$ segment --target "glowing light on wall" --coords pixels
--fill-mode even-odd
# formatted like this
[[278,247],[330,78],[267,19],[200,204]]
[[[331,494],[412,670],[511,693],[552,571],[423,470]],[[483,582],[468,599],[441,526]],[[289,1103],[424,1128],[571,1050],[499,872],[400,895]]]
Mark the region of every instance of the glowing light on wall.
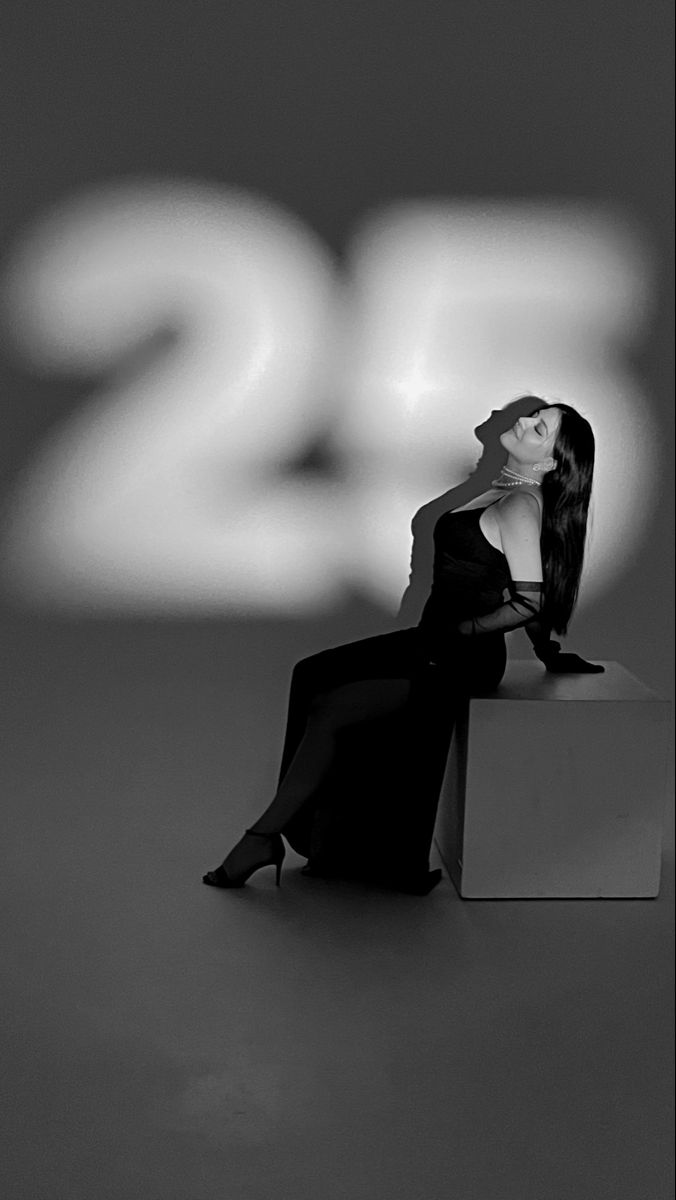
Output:
[[336,434],[352,466],[351,491],[369,536],[361,539],[363,573],[374,575],[370,557],[377,553],[384,602],[397,591],[401,577],[399,548],[404,541],[414,512],[433,496],[459,484],[474,468],[481,448],[472,436],[472,429],[517,396],[530,393],[572,404],[591,422],[596,442],[595,474],[581,602],[609,585],[636,544],[655,501],[657,437],[653,413],[642,381],[633,374],[625,356],[628,349],[640,342],[652,309],[650,253],[640,233],[615,212],[578,204],[423,201],[393,205],[364,222],[351,244],[348,266],[352,287],[353,356],[345,390],[345,410]]
[[[5,319],[24,358],[42,372],[103,374],[104,382],[44,439],[11,498],[3,534],[6,588],[30,602],[91,611],[308,612],[333,605],[356,584],[394,612],[407,582],[411,519],[419,506],[466,478],[480,452],[471,430],[526,390],[571,403],[590,419],[598,441],[595,492],[582,600],[608,586],[636,544],[654,500],[651,482],[657,439],[648,400],[622,357],[623,348],[640,339],[650,312],[650,258],[637,231],[609,211],[579,205],[434,201],[392,204],[363,223],[350,244],[347,280],[340,280],[326,247],[301,222],[264,200],[230,188],[167,181],[109,186],[65,203],[25,236],[7,271],[4,294]],[[326,430],[346,467],[344,481],[282,472],[280,468]],[[162,327],[174,331],[176,341],[149,365],[130,371],[129,355]]]
[[[27,357],[43,369],[76,372],[106,371],[106,378],[75,414],[46,437],[15,497],[6,536],[10,576],[25,594],[65,604],[113,608],[302,610],[333,598],[341,582],[338,534],[326,488],[274,478],[274,467],[323,425],[327,413],[336,298],[332,264],[325,248],[303,225],[266,203],[235,191],[166,184],[108,188],[65,205],[29,235],[9,274],[6,305]],[[149,367],[132,374],[124,370],[124,356],[164,325],[176,330],[176,343]]]

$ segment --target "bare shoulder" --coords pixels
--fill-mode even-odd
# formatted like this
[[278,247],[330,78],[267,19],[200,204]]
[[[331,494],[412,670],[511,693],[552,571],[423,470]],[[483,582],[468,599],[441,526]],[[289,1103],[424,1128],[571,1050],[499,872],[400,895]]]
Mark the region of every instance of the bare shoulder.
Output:
[[518,489],[508,494],[493,507],[499,521],[504,521],[510,524],[521,524],[532,525],[535,520],[540,528],[542,513],[542,498],[534,492]]

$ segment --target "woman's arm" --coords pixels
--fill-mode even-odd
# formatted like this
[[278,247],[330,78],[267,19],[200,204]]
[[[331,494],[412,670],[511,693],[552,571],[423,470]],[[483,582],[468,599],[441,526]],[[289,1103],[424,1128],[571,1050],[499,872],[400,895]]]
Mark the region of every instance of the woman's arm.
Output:
[[472,636],[477,634],[511,630],[528,624],[539,616],[544,602],[540,546],[540,522],[538,500],[526,493],[514,493],[494,506],[499,523],[502,545],[511,576],[509,587],[510,599],[492,612],[463,621],[457,628],[460,633]]
[[561,651],[560,643],[551,639],[551,627],[540,618],[535,618],[525,626],[525,631],[532,644],[536,656],[546,665]]
[[511,577],[509,586],[510,598],[506,603],[489,613],[463,621],[456,627],[461,634],[469,636],[501,630],[506,631],[523,626],[533,645],[536,655],[551,673],[600,673],[606,669],[601,665],[590,663],[574,653],[560,653],[560,643],[550,639],[551,629],[541,618],[544,597],[540,545],[540,527],[539,506],[535,497],[523,492],[511,495],[497,505],[503,551],[507,560]]

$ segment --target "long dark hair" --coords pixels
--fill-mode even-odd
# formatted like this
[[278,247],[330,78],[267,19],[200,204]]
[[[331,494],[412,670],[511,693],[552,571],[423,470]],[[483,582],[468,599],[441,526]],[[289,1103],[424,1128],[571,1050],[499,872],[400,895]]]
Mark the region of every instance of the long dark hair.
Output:
[[571,406],[556,401],[546,402],[534,397],[526,397],[535,404],[531,415],[542,409],[553,407],[561,410],[561,419],[552,455],[558,466],[544,474],[541,486],[543,513],[540,543],[543,570],[544,596],[542,622],[562,636],[566,634],[571,616],[577,601],[584,559],[588,514],[591,495],[595,454],[595,439],[589,422]]

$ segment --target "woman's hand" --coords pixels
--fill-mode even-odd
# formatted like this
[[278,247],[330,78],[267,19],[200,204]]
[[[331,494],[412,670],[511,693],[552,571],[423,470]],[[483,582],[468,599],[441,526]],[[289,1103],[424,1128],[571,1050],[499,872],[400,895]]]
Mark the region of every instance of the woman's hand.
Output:
[[557,653],[543,660],[548,672],[553,673],[601,673],[606,670],[602,665],[589,662],[574,653]]
[[474,621],[470,618],[462,621],[455,628],[457,632],[463,636],[470,637],[475,633]]

